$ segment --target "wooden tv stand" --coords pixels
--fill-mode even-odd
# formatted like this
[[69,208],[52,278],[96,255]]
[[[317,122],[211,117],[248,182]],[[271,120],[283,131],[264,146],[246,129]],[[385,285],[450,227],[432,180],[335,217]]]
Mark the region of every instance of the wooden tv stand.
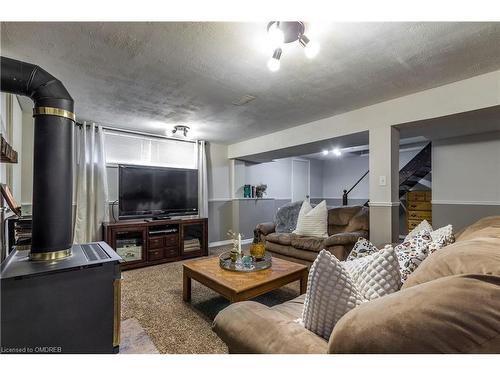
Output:
[[154,220],[147,219],[137,220],[123,220],[103,223],[103,232],[104,240],[126,261],[121,264],[121,269],[125,270],[202,256],[208,255],[208,218],[195,218],[193,219],[176,219]]

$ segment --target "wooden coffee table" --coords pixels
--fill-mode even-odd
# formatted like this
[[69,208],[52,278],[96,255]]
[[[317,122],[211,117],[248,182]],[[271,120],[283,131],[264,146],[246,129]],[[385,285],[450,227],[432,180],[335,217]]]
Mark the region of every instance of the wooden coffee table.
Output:
[[307,266],[277,258],[272,258],[272,267],[268,269],[252,272],[236,272],[223,269],[219,266],[219,258],[215,256],[211,257],[187,261],[183,265],[183,297],[184,301],[190,301],[191,297],[191,280],[193,279],[224,296],[232,303],[247,300],[279,288],[294,281],[300,280],[300,294],[306,293],[308,271]]

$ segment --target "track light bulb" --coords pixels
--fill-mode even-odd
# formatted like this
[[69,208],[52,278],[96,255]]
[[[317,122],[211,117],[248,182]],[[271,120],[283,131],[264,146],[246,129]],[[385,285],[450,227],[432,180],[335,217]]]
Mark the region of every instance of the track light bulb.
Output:
[[274,52],[271,58],[268,60],[267,65],[269,70],[273,72],[278,71],[280,68],[280,59],[282,51],[281,48],[277,48]]
[[319,53],[320,47],[318,43],[314,41],[310,41],[308,37],[304,35],[301,35],[300,39],[299,37],[299,43],[304,47],[304,51],[307,58],[313,58]]
[[333,154],[338,157],[339,157],[343,154],[342,153],[338,148],[336,148],[332,150]]
[[328,155],[329,151],[327,150],[323,150],[322,153],[324,156]]

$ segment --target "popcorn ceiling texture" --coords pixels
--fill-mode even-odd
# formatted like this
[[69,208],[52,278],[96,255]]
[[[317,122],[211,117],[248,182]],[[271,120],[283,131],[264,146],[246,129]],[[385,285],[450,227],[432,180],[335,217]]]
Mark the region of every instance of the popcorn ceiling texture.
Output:
[[[291,127],[390,99],[500,69],[500,23],[310,23],[305,30],[321,44],[321,51],[315,59],[308,61],[297,42],[284,46],[280,72],[270,73],[265,65],[271,51],[264,47],[266,23],[235,23],[213,22],[178,23],[174,22],[152,23],[1,23],[2,55],[38,64],[62,80],[75,100],[75,109],[79,119],[96,121],[106,125],[163,133],[177,123],[190,125],[193,136],[217,142],[229,143]],[[255,100],[243,106],[235,106],[231,103],[247,94],[256,96]],[[23,109],[31,112],[31,104],[24,102]]]
[[[229,305],[228,301],[215,292],[193,280],[192,285],[192,299],[191,303],[185,303],[182,298],[182,262],[175,262],[123,272],[122,299],[122,321],[132,318],[136,319],[147,334],[160,353],[176,353],[180,354],[227,353],[227,347],[211,329],[212,322],[218,312]],[[295,282],[284,287],[256,298],[254,300],[270,306],[282,303],[297,297],[299,293],[299,284]],[[212,255],[230,248],[211,249]]]

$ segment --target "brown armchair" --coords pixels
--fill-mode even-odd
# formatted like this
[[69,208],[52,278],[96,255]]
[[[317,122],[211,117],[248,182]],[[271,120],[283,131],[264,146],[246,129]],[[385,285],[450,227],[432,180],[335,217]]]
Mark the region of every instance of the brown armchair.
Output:
[[326,249],[336,256],[340,260],[345,260],[359,237],[368,238],[369,230],[369,208],[362,206],[343,206],[334,208],[328,209],[328,233],[329,237],[325,238],[300,236],[292,233],[276,233],[276,223],[262,223],[257,225],[256,228],[260,238],[265,242],[266,250],[275,256],[286,259],[309,265],[314,261],[319,251]]

